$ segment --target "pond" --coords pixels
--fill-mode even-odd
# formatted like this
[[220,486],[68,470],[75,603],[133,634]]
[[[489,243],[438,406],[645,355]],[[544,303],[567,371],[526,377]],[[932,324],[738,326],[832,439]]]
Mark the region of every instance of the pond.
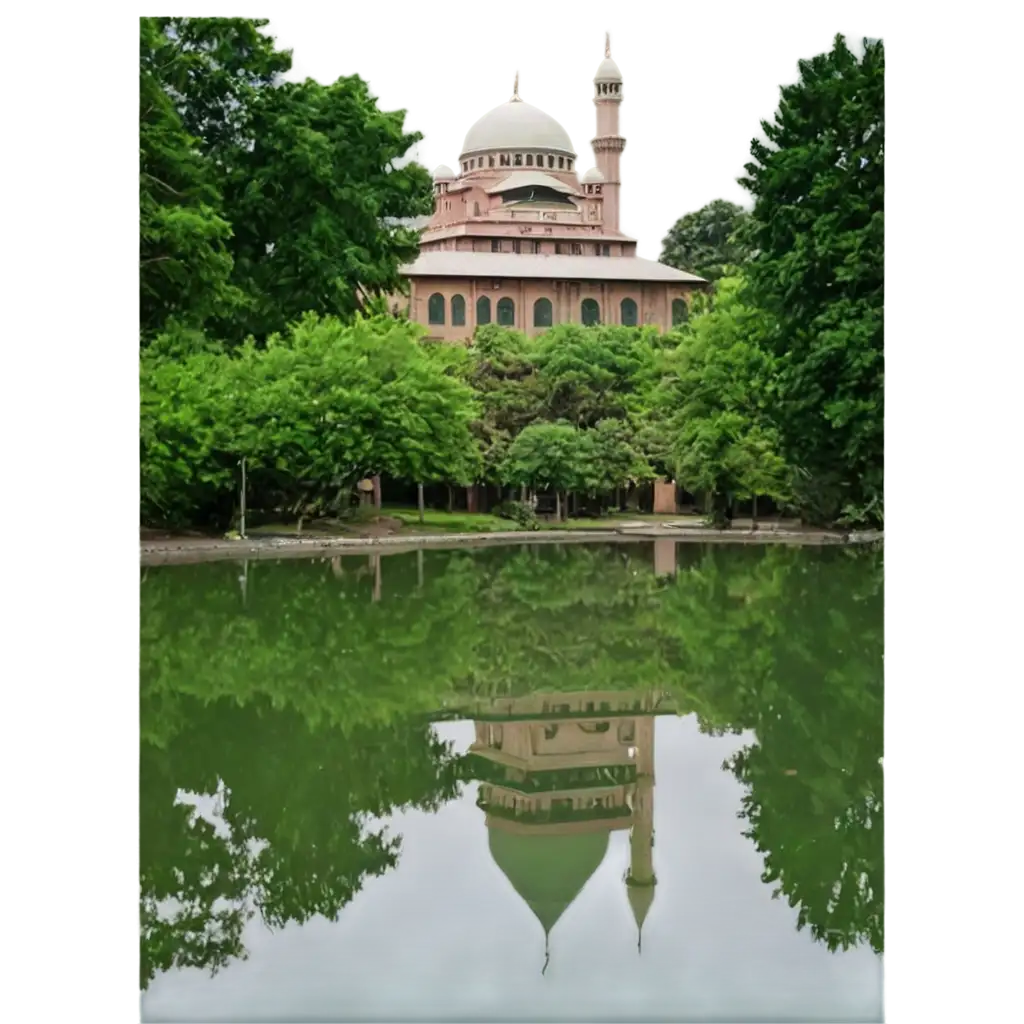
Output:
[[882,779],[883,677],[882,550],[658,542],[644,544],[544,545],[142,569],[140,874],[142,1018],[147,1021],[881,1021],[884,884]]

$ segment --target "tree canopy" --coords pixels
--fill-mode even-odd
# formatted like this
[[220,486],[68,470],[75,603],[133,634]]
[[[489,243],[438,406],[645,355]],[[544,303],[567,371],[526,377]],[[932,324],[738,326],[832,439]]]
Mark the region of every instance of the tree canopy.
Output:
[[799,63],[799,82],[782,88],[780,105],[772,122],[762,122],[765,139],[751,143],[752,159],[741,182],[755,198],[747,235],[756,252],[745,269],[752,302],[772,316],[776,328],[765,336],[764,347],[777,357],[773,419],[778,428],[784,457],[797,470],[804,505],[826,520],[842,514],[852,520],[881,522],[883,497],[884,375],[883,334],[884,274],[884,43],[865,39],[859,59],[838,35],[830,52]]
[[209,322],[216,337],[237,345],[251,335],[261,342],[307,312],[349,318],[374,298],[402,290],[398,268],[416,255],[416,235],[397,222],[432,210],[431,182],[426,169],[404,158],[421,136],[404,130],[404,112],[383,112],[359,76],[344,77],[329,85],[284,80],[292,61],[264,31],[266,20],[233,18],[142,18],[141,195],[142,340],[146,341],[166,326],[168,315],[197,327]]
[[660,262],[701,276],[711,281],[716,281],[732,269],[741,268],[751,254],[743,232],[750,215],[737,204],[725,200],[717,199],[694,212],[686,214],[677,220],[663,240]]

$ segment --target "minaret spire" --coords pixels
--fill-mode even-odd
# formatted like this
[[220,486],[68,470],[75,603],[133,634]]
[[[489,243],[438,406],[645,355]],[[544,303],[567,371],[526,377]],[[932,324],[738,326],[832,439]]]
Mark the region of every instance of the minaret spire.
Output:
[[520,101],[519,90],[519,74],[517,69],[515,74],[514,85],[514,91],[512,99],[512,102]]
[[606,58],[610,58],[610,33],[606,31],[605,36],[605,52],[604,54]]

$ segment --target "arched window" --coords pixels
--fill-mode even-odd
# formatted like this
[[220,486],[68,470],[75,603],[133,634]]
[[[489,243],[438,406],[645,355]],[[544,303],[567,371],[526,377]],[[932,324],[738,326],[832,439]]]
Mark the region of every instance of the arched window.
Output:
[[684,299],[678,298],[672,301],[672,325],[675,326],[685,323],[688,318],[688,306]]
[[532,154],[526,154],[526,166],[533,166],[534,159]]
[[455,294],[451,300],[451,322],[453,326],[465,326],[466,320],[466,307],[464,297],[460,294]]
[[488,167],[492,169],[495,165],[495,159],[493,155],[489,155],[488,158]]
[[620,306],[621,316],[621,323],[625,326],[636,326],[638,321],[638,310],[637,303],[631,298],[623,298]]
[[551,327],[553,319],[552,303],[550,299],[542,297],[535,301],[533,309],[533,327]]
[[476,304],[476,322],[478,326],[491,323],[491,302],[489,296],[483,295],[478,298]]
[[513,300],[507,296],[498,301],[497,306],[497,323],[502,326],[515,326],[515,312]]
[[515,154],[513,160],[513,165],[518,167],[523,165],[523,159],[522,154]]
[[429,297],[428,304],[428,323],[432,325],[444,325],[445,321],[445,303],[444,296],[439,293],[434,293]]
[[478,201],[474,201],[473,208],[473,216],[480,216],[480,206]]
[[553,168],[555,164],[555,158],[553,155],[549,154],[547,158],[548,162],[548,169]]
[[583,325],[597,325],[600,321],[600,310],[597,301],[592,298],[583,299],[581,306],[581,320]]

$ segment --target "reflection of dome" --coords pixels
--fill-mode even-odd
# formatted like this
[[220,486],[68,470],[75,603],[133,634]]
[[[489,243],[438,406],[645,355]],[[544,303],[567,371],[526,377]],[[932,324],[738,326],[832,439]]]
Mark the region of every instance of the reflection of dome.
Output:
[[490,111],[482,117],[469,129],[463,147],[463,157],[478,152],[497,150],[519,151],[540,150],[561,153],[574,158],[575,153],[568,135],[562,126],[550,116],[537,108],[518,99],[514,99]]
[[492,857],[522,899],[528,904],[547,934],[553,927],[603,861],[608,845],[608,831],[572,835],[542,834],[523,835],[490,828],[489,844]]
[[593,167],[586,171],[580,181],[585,184],[588,183],[598,183],[605,182],[605,177],[598,167]]

